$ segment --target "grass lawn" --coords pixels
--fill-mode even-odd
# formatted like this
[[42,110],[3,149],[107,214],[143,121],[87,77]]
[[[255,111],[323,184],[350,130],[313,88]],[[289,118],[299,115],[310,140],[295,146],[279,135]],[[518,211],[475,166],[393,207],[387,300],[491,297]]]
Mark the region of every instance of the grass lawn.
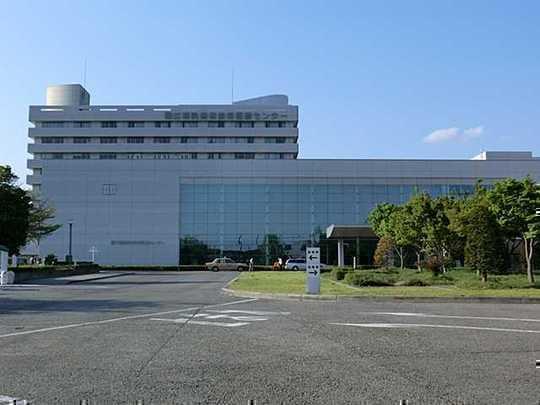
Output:
[[[540,286],[531,287],[527,285],[525,275],[491,276],[492,281],[486,285],[476,282],[476,275],[467,270],[460,269],[447,273],[443,279],[440,275],[433,280],[429,272],[417,273],[413,270],[381,272],[380,270],[370,271],[359,271],[373,278],[373,273],[396,283],[401,283],[404,279],[421,278],[432,285],[423,286],[350,287],[341,282],[337,283],[332,280],[329,273],[323,274],[321,282],[321,294],[326,295],[361,296],[429,297],[533,297],[540,298]],[[238,279],[229,286],[232,290],[266,293],[301,294],[305,293],[305,272],[262,272],[242,273]],[[402,274],[396,276],[396,272]]]

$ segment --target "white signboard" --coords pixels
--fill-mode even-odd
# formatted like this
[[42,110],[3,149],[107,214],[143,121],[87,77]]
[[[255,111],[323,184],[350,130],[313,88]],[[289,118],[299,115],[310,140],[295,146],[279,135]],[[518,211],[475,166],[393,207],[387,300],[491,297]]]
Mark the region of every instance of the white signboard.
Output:
[[309,294],[320,294],[320,248],[312,248],[308,247],[306,250],[306,267],[307,277],[306,292]]

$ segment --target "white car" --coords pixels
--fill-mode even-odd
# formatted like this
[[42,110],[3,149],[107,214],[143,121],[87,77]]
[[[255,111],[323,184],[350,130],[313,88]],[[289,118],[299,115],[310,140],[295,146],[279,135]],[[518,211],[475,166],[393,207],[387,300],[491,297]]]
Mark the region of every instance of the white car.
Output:
[[[285,264],[285,269],[290,270],[298,271],[301,270],[306,270],[306,259],[302,258],[299,258],[295,259],[288,259]],[[322,262],[320,265],[321,270],[325,268],[325,266]]]
[[225,258],[217,258],[212,261],[205,264],[208,270],[215,271],[225,270],[236,271],[243,271],[248,269],[248,265],[244,263],[240,263],[236,262],[229,258],[223,257]]

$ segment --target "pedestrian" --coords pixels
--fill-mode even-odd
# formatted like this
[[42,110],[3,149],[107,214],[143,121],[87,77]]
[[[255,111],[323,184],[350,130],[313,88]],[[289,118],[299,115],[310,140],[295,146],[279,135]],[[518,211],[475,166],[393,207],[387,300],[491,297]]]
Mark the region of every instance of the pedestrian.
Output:
[[279,269],[282,270],[283,268],[283,261],[281,257],[279,257],[278,260]]
[[254,263],[254,259],[252,258],[250,258],[249,263],[249,272],[253,271]]

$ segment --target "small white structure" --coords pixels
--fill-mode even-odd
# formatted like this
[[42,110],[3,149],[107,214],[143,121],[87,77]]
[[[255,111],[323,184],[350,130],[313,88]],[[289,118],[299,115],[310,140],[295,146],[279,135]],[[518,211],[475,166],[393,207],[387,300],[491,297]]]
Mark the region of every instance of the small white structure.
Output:
[[0,244],[0,285],[7,285],[9,280],[8,273],[8,249]]

